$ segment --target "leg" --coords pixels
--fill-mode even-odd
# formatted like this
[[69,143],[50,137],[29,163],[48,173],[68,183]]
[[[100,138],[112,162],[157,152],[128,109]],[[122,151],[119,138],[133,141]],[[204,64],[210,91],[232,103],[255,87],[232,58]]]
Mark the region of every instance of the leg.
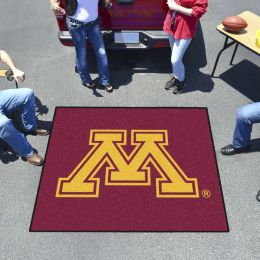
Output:
[[174,44],[174,40],[175,41],[173,36],[169,34],[168,35],[169,44],[172,51],[172,49]]
[[37,126],[35,112],[35,99],[33,91],[30,89],[24,88],[20,88],[22,89],[13,89],[1,91],[1,99],[0,106],[4,114],[6,114],[19,113],[21,117],[21,123],[23,128],[26,132],[30,132],[36,130]]
[[236,122],[236,124],[233,136],[233,142],[232,144],[234,148],[240,148],[248,146],[250,143],[250,137],[252,129],[252,125],[255,123],[259,123],[260,121],[260,102],[259,102],[240,107],[237,111]]
[[[169,90],[173,88],[175,83],[176,79],[173,75],[170,80],[166,82],[165,87],[164,85],[164,89]],[[170,45],[171,50],[173,49],[174,41],[174,39],[172,35],[168,34],[169,45]]]
[[172,50],[171,61],[173,69],[173,76],[180,81],[184,81],[185,79],[185,69],[182,60],[185,53],[191,41],[191,39],[175,39],[174,42]]
[[110,84],[110,77],[109,72],[108,61],[105,48],[102,34],[98,23],[95,25],[91,25],[88,31],[88,37],[94,50],[95,54],[97,58],[98,69],[100,77],[100,83],[104,86],[106,86]]
[[76,64],[82,83],[92,83],[92,80],[88,71],[87,57],[86,38],[87,34],[86,31],[85,26],[77,24],[72,23],[68,17],[67,18],[67,26],[75,46],[76,56]]
[[33,155],[33,149],[23,134],[18,131],[17,130],[14,126],[11,120],[4,115],[5,114],[0,113],[0,138],[4,140],[16,153],[23,157],[28,157],[32,155]]

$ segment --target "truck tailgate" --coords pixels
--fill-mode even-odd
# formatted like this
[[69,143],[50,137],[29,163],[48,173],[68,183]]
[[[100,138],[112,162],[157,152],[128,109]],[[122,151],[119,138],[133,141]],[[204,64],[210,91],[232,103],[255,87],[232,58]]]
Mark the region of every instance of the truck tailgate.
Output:
[[[162,30],[163,26],[163,22],[167,12],[168,8],[166,4],[166,0],[112,0],[113,6],[110,8],[105,8],[100,0],[99,11],[100,23],[105,43],[107,48],[116,49],[120,49],[131,48],[135,49],[146,48],[157,48],[168,47],[168,38],[166,33]],[[60,17],[56,17],[59,27],[59,39],[64,46],[74,46],[70,35],[67,30],[65,15]],[[61,0],[61,6],[65,8],[65,0]]]
[[162,30],[163,23],[167,10],[166,0],[114,0],[112,8],[105,8],[101,5],[99,9],[99,13],[101,18],[101,23],[102,29],[107,30],[121,30],[119,29],[128,30]]

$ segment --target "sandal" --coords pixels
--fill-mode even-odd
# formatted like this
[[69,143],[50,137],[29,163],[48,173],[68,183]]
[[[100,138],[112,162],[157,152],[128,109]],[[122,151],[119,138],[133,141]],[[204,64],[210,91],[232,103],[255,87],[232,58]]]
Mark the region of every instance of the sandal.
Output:
[[96,83],[94,81],[91,83],[82,83],[82,85],[88,88],[92,89],[96,87]]
[[38,166],[42,166],[44,162],[44,159],[38,155],[38,154],[34,152],[31,156],[27,157],[22,157],[22,160],[27,162],[31,164],[31,165]]
[[105,86],[104,86],[106,91],[110,93],[113,92],[113,87],[111,85],[107,85]]
[[31,132],[28,133],[35,136],[46,136],[50,134],[49,130],[45,129],[37,128],[37,129]]

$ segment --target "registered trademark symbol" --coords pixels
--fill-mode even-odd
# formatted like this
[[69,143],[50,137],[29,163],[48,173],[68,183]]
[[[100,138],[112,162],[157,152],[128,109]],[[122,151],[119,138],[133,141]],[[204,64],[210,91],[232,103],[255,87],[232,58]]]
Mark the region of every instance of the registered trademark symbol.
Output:
[[203,197],[206,198],[210,198],[211,196],[211,192],[209,190],[205,189],[203,191],[202,189],[202,193],[201,191]]

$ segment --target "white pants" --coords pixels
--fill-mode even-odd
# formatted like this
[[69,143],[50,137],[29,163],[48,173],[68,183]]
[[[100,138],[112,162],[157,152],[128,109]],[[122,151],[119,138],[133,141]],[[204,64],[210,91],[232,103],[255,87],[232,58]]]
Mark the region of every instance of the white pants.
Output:
[[171,58],[172,67],[173,75],[176,78],[180,81],[183,81],[185,78],[185,68],[182,61],[184,55],[192,39],[191,38],[187,39],[175,39],[172,35],[168,35],[170,46],[172,51]]

